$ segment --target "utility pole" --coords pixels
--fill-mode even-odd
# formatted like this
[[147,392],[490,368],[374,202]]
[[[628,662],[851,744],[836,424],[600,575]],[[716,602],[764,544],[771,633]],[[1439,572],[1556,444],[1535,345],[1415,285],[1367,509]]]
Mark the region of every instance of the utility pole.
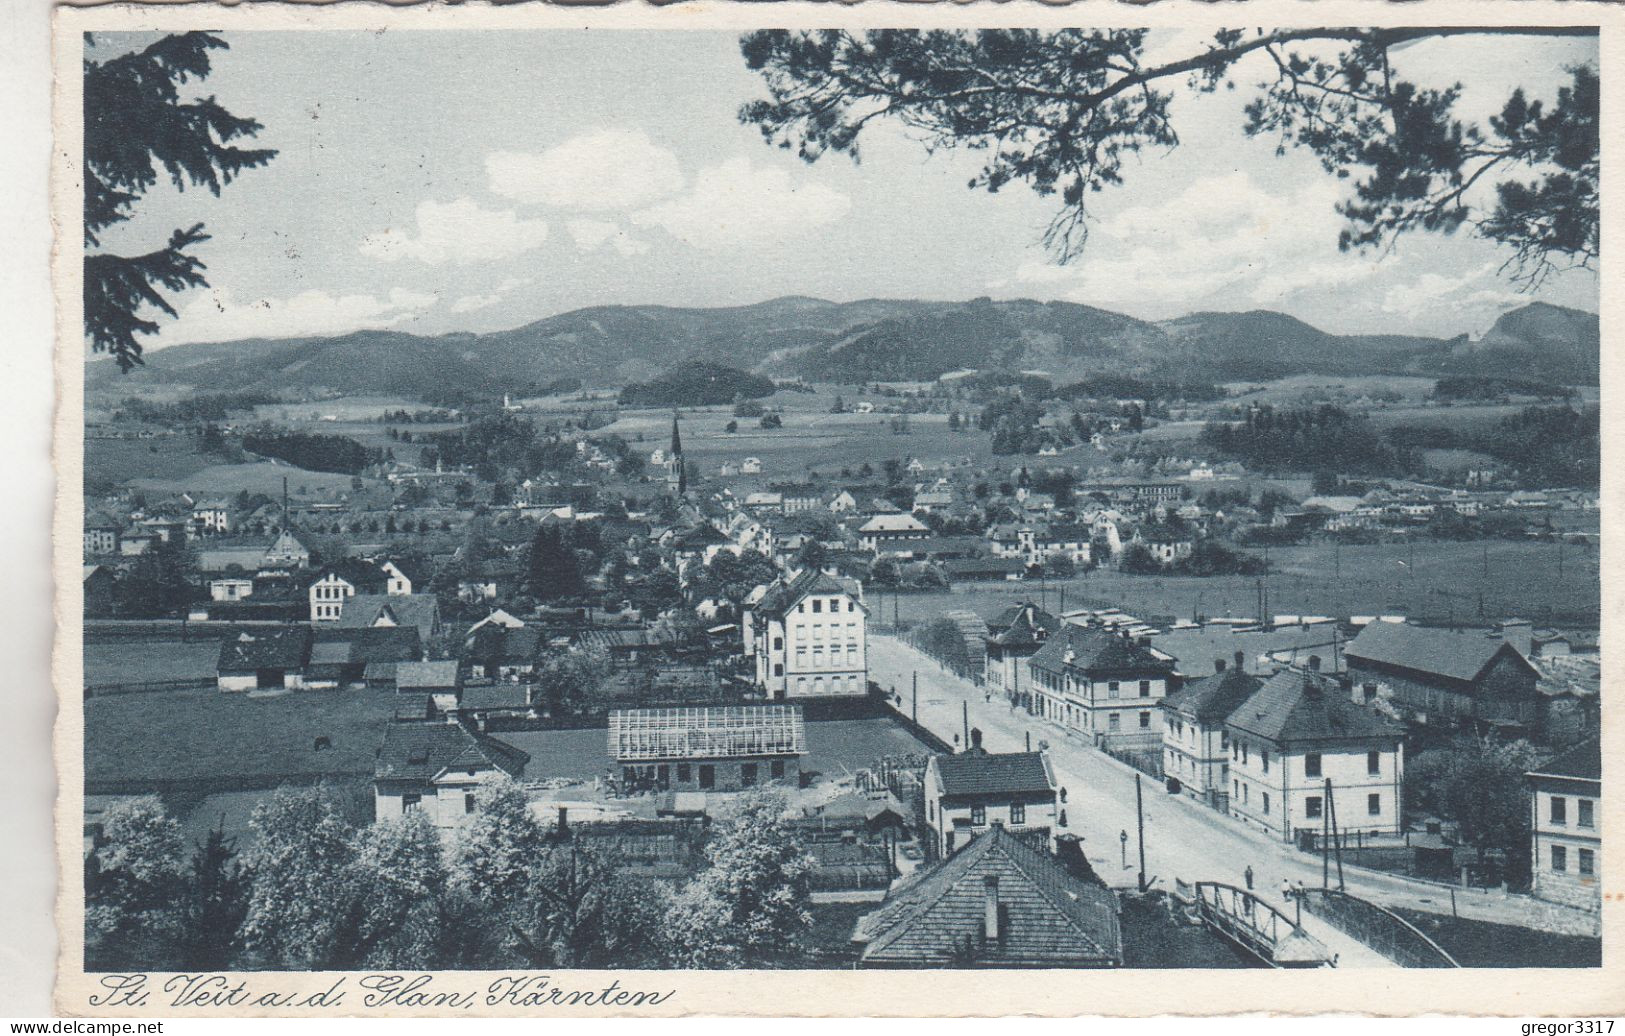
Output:
[[[1322,856],[1323,860],[1322,875],[1322,888],[1329,888],[1330,844],[1330,823],[1329,802],[1323,800],[1322,807]],[[1331,783],[1329,777],[1325,781],[1324,795],[1328,800],[1331,790]]]
[[1335,801],[1331,779],[1327,778],[1325,783],[1326,801],[1326,809],[1331,827],[1334,848],[1336,853],[1337,869],[1339,881],[1338,890],[1342,891],[1345,887],[1341,850],[1341,839],[1336,816]]
[[1143,893],[1146,887],[1146,872],[1144,834],[1143,796],[1141,775],[1136,772],[1136,803],[1139,865],[1138,880],[1139,891]]
[[964,738],[963,744],[967,751],[970,746],[970,741],[968,721],[968,700],[963,700],[962,705],[963,731]]
[[918,675],[916,670],[912,675],[912,718],[915,725],[918,726]]

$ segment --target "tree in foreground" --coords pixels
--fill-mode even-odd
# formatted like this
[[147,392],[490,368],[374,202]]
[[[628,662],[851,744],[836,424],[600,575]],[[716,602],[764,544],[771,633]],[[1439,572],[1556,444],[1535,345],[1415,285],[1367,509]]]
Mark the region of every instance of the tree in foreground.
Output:
[[754,792],[740,796],[719,821],[705,849],[709,864],[676,895],[665,927],[674,944],[672,963],[686,967],[762,966],[793,958],[810,930],[810,873],[814,866],[787,819],[785,798],[770,792]]
[[450,882],[456,892],[479,905],[495,909],[519,902],[530,882],[533,868],[543,852],[546,834],[529,808],[523,789],[509,777],[501,775],[488,778],[476,793],[476,813],[458,832],[451,851]]
[[273,965],[305,969],[326,965],[348,907],[349,870],[355,858],[356,834],[332,791],[322,787],[297,789],[284,786],[256,805],[249,823],[255,842],[244,858],[255,877],[243,930],[244,947]]
[[210,75],[210,51],[228,49],[225,40],[208,32],[188,32],[163,37],[145,48],[102,61],[86,60],[83,65],[84,299],[85,333],[94,351],[111,353],[125,372],[143,361],[139,337],[157,333],[160,324],[141,315],[147,307],[172,317],[178,314],[166,294],[207,285],[203,263],[194,253],[195,246],[209,240],[202,223],[173,231],[163,248],[129,257],[98,250],[104,230],[133,218],[136,202],[156,183],[161,169],[176,188],[205,187],[216,195],[243,171],[265,165],[277,153],[271,149],[243,149],[232,142],[258,135],[260,123],[233,115],[211,97],[182,101],[178,88]]
[[174,908],[184,880],[185,853],[179,825],[155,795],[127,799],[108,808],[101,818],[101,836],[97,848],[87,862],[85,895],[87,956],[113,963],[149,964],[171,944],[177,929]]
[[540,857],[511,929],[526,963],[533,967],[593,968],[657,966],[665,956],[662,927],[668,905],[660,885],[619,873],[619,861],[610,853],[572,841],[552,846]]
[[235,959],[239,931],[247,916],[252,876],[238,863],[235,842],[218,827],[211,830],[193,853],[187,887],[180,900],[179,939],[176,967],[201,971],[228,970]]
[[422,810],[377,822],[359,832],[355,854],[343,881],[342,911],[326,964],[338,968],[433,968],[439,961],[447,880],[438,832]]
[[1352,181],[1352,195],[1338,207],[1346,222],[1338,243],[1343,249],[1385,248],[1411,230],[1452,232],[1464,224],[1511,250],[1508,262],[1521,283],[1532,287],[1556,269],[1590,266],[1599,255],[1599,80],[1593,66],[1570,67],[1569,82],[1550,100],[1532,100],[1517,88],[1485,126],[1462,120],[1456,110],[1462,87],[1430,88],[1404,79],[1391,60],[1395,50],[1418,41],[1449,36],[1596,36],[1592,27],[1223,29],[1179,58],[1147,62],[1145,29],[988,30],[756,31],[740,40],[746,65],[763,76],[769,96],[742,107],[741,121],[759,127],[765,139],[811,162],[832,151],[857,158],[863,131],[878,119],[900,124],[932,150],[962,148],[987,156],[969,186],[995,192],[1016,181],[1062,202],[1043,239],[1063,263],[1079,254],[1088,235],[1088,196],[1123,182],[1125,161],[1150,147],[1171,148],[1179,143],[1171,118],[1176,89],[1199,94],[1231,87],[1255,54],[1265,77],[1247,106],[1242,131],[1310,150],[1330,175]]

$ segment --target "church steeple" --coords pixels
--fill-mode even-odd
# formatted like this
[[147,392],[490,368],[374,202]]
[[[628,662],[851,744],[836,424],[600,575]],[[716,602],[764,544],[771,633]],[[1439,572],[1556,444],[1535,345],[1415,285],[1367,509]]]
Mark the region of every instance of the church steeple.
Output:
[[686,495],[686,465],[683,457],[681,440],[677,413],[674,409],[672,425],[672,431],[669,463],[675,466],[677,476],[676,483],[678,496]]

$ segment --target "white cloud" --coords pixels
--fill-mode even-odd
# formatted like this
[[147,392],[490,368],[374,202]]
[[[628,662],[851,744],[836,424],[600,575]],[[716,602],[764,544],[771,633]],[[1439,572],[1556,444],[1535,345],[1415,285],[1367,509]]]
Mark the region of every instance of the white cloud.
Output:
[[614,223],[598,220],[580,219],[569,221],[566,225],[566,230],[578,247],[585,251],[594,251],[607,242],[622,256],[646,254],[651,248],[647,242],[632,237],[628,231]]
[[647,205],[682,190],[684,179],[676,156],[639,130],[605,129],[573,137],[543,153],[497,152],[487,155],[486,168],[492,192],[522,202],[593,211],[626,210]]
[[454,301],[449,308],[452,313],[466,313],[489,307],[501,301],[503,296],[499,293],[488,293],[464,296]]
[[1383,296],[1381,307],[1384,312],[1410,315],[1427,311],[1470,312],[1496,311],[1508,305],[1527,300],[1498,279],[1498,263],[1490,262],[1456,276],[1429,272],[1390,287]]
[[461,265],[487,260],[510,258],[539,247],[547,238],[548,226],[545,221],[525,219],[510,211],[482,209],[473,199],[465,197],[444,203],[425,200],[416,209],[416,235],[409,228],[390,228],[365,236],[358,247],[362,254],[384,261],[411,259],[434,265],[452,262]]
[[780,237],[841,219],[850,209],[849,197],[824,185],[795,182],[787,171],[775,168],[754,166],[749,158],[740,157],[701,170],[690,193],[632,215],[634,225],[659,226],[685,242],[705,250],[720,250],[749,242]]
[[530,277],[507,277],[487,292],[476,293],[459,297],[450,304],[449,308],[452,313],[466,313],[490,307],[500,302],[511,292],[532,282]]
[[264,297],[239,303],[228,291],[216,289],[197,296],[182,308],[177,319],[163,328],[159,341],[165,346],[194,342],[228,341],[258,337],[292,337],[336,335],[362,329],[386,328],[414,319],[436,302],[436,295],[395,288],[385,298],[370,294],[333,295],[316,289],[285,298]]
[[1342,187],[1327,179],[1315,179],[1294,192],[1276,193],[1241,171],[1197,179],[1176,195],[1104,215],[1095,224],[1082,256],[1066,268],[1045,262],[1021,263],[1007,283],[1049,287],[1072,299],[1109,307],[1133,299],[1133,309],[1153,317],[1168,317],[1203,308],[1279,307],[1298,293],[1323,291],[1373,276],[1379,267],[1370,258],[1338,255],[1336,241],[1341,219],[1334,208]]

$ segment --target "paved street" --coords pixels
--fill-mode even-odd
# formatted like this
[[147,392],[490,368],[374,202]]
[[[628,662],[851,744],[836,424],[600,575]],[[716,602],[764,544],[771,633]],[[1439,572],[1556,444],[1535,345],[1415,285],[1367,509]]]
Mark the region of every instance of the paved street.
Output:
[[[909,713],[911,674],[919,672],[918,721],[950,743],[963,735],[962,711],[968,707],[970,727],[982,729],[985,747],[994,752],[1016,751],[1047,746],[1065,796],[1066,830],[1084,837],[1084,850],[1103,879],[1117,887],[1133,887],[1138,873],[1135,798],[1135,776],[1142,776],[1146,877],[1171,890],[1174,879],[1214,881],[1245,887],[1244,871],[1251,866],[1256,890],[1279,905],[1282,879],[1312,887],[1322,885],[1322,861],[1181,795],[1169,795],[1157,781],[1077,740],[1057,725],[1012,708],[1002,699],[986,701],[982,690],[946,671],[932,659],[894,638],[871,635],[868,646],[871,680],[902,695],[901,711]],[[1495,891],[1456,889],[1457,910],[1462,917],[1574,934],[1595,935],[1594,920],[1585,913]],[[1346,889],[1352,894],[1387,906],[1450,914],[1451,890],[1443,886],[1345,866]]]

